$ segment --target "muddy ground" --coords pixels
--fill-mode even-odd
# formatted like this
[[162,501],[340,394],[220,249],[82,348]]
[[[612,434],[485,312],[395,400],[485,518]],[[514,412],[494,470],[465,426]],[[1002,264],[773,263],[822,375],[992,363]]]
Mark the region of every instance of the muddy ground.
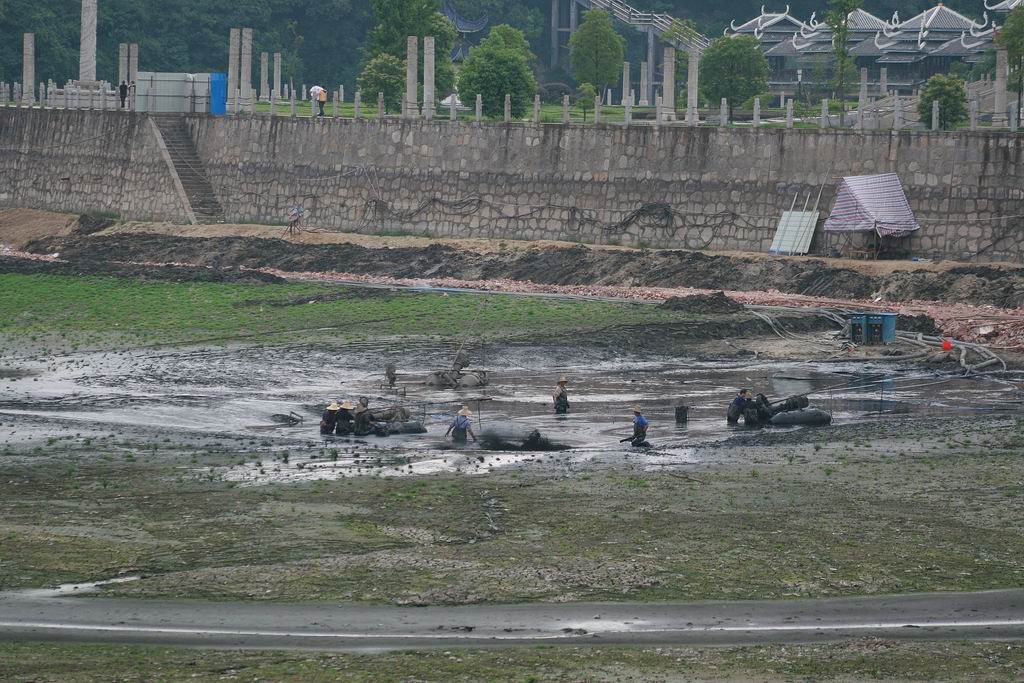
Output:
[[82,271],[104,267],[102,263],[113,260],[201,265],[216,268],[271,268],[295,272],[335,272],[402,277],[452,277],[466,280],[503,278],[542,284],[581,285],[662,286],[741,290],[776,290],[786,293],[854,299],[882,298],[889,301],[931,300],[955,303],[988,304],[1004,308],[1024,306],[1024,267],[963,264],[943,269],[894,270],[880,274],[871,268],[855,270],[845,264],[838,266],[823,259],[769,259],[673,250],[612,250],[578,246],[554,246],[481,252],[443,243],[392,248],[354,244],[306,244],[278,239],[247,237],[208,238],[102,232],[91,236],[75,235],[49,237],[28,242],[26,250],[41,254],[59,253]]

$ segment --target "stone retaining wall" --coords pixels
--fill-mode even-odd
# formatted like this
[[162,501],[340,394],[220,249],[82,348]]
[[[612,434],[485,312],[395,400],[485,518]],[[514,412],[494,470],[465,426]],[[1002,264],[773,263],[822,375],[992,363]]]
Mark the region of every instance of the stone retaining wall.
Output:
[[0,108],[0,205],[79,213],[106,212],[132,219],[185,222],[186,215],[178,195],[174,191],[169,170],[161,155],[149,120],[145,117],[113,112]]
[[[1008,133],[943,133],[711,128],[477,124],[399,120],[326,120],[259,117],[234,119],[195,116],[188,121],[200,153],[231,221],[283,221],[292,203],[305,205],[309,224],[356,231],[515,239],[562,239],[596,243],[760,251],[768,251],[780,213],[796,203],[813,205],[821,191],[821,213],[827,215],[840,176],[894,171],[899,173],[923,228],[909,243],[915,256],[1024,261],[1024,221],[998,218],[1024,214],[1024,138]],[[845,238],[817,238],[814,249],[821,254],[845,243]]]
[[[536,125],[405,120],[294,119],[287,117],[216,117],[194,115],[187,120],[206,172],[231,222],[284,223],[291,205],[302,204],[308,211],[307,225],[354,231],[513,239],[557,239],[645,246],[768,251],[781,211],[820,199],[821,215],[827,215],[838,179],[844,175],[898,172],[922,227],[909,244],[914,256],[1024,262],[1024,220],[1004,217],[1024,215],[1024,137],[1008,133],[953,133],[715,128]],[[187,220],[145,115],[107,112],[0,109],[0,205],[79,211],[112,211],[128,219]],[[846,241],[818,235],[813,250],[823,254]]]

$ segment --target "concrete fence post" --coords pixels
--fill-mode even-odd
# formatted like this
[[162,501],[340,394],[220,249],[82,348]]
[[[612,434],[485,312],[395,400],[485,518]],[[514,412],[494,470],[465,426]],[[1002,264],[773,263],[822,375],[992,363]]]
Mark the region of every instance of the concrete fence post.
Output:
[[978,128],[978,102],[977,98],[972,98],[969,102],[969,129],[975,132]]
[[232,114],[236,112],[235,104],[238,95],[239,61],[241,41],[241,29],[237,28],[231,28],[229,32],[229,49],[227,83],[227,111]]
[[821,101],[819,128],[825,129],[830,127],[829,99],[824,97]]
[[660,127],[663,117],[663,97],[659,94],[655,94],[655,119],[654,123],[655,127]]
[[1011,132],[1018,132],[1019,120],[1018,106],[1016,102],[1012,102],[1009,107],[1009,123]]
[[600,123],[601,119],[602,109],[602,99],[600,95],[595,96],[594,109],[594,123],[596,124]]
[[475,121],[479,124],[482,120],[482,95],[478,93],[475,99]]
[[270,91],[270,116],[275,116],[277,111],[279,93],[275,90]]
[[424,58],[423,105],[423,111],[424,117],[428,120],[432,120],[436,114],[435,97],[435,38],[431,36],[425,36],[423,40]]
[[898,131],[902,130],[904,122],[903,117],[902,101],[898,93],[894,96],[893,113],[893,129]]
[[[23,72],[24,96],[25,102],[30,108],[34,104],[35,74],[35,33],[23,33]],[[85,29],[83,26],[83,33]]]
[[630,64],[628,61],[623,63],[622,86],[622,98],[621,105],[626,108],[629,97],[631,88],[630,83]]
[[377,100],[377,116],[378,120],[383,120],[385,116],[386,112],[385,100],[383,92],[379,92]]
[[533,107],[533,120],[532,118],[534,124],[539,124],[541,119],[541,100],[539,94],[535,94],[534,98]]
[[624,103],[624,123],[627,127],[631,125],[632,121],[633,95],[631,91],[627,96]]
[[293,118],[297,117],[297,106],[296,102],[294,89],[291,89],[290,94],[290,114]]
[[448,113],[449,121],[453,122],[457,120],[458,113],[457,106],[457,98],[455,93],[451,93],[449,101],[450,103],[448,109]]
[[723,97],[720,103],[720,108],[719,127],[725,127],[729,124],[728,115],[728,103],[727,98]]
[[793,101],[791,98],[786,100],[786,128],[793,129],[794,121],[794,110]]
[[933,100],[932,104],[931,121],[931,131],[938,131],[940,119],[939,118],[939,103],[937,100]]
[[663,107],[666,111],[667,115],[667,120],[675,120],[676,86],[675,82],[676,60],[676,53],[674,47],[665,47],[663,53],[663,78],[662,91]]
[[414,36],[407,36],[406,83],[403,114],[407,118],[414,118],[419,116],[418,97],[418,38]]
[[863,131],[865,128],[865,104],[862,102],[858,102],[857,111],[857,119],[856,126],[857,130]]
[[503,117],[505,123],[510,123],[512,118],[511,107],[511,99],[510,94],[505,94],[504,101],[504,106]]
[[699,71],[700,55],[695,51],[691,51],[688,56],[687,95],[687,121],[690,126],[699,126]]
[[570,100],[568,95],[563,95],[562,106],[562,123],[567,124],[571,122],[570,113]]
[[1006,123],[1007,101],[1008,61],[1008,54],[1005,48],[997,47],[996,52],[995,82],[994,85],[994,109],[992,122],[993,126],[1001,126]]
[[761,111],[760,98],[755,96],[753,106],[752,126],[759,129],[760,125]]
[[362,98],[360,90],[356,90],[354,97],[354,119],[359,119],[361,115],[361,98]]

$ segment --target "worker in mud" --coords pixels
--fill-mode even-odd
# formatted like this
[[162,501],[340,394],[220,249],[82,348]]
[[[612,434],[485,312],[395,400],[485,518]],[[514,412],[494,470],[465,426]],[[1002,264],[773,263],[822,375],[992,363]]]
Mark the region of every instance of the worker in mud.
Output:
[[566,414],[569,410],[569,404],[566,386],[568,381],[565,375],[559,377],[558,381],[552,396],[554,405],[555,414],[562,415]]
[[335,427],[335,434],[339,436],[347,436],[351,434],[353,430],[354,415],[353,412],[354,407],[351,401],[345,399],[337,412]]
[[392,363],[388,363],[385,368],[385,378],[388,388],[393,388],[396,386],[397,378],[397,371],[396,366]]
[[366,436],[370,434],[374,434],[378,436],[387,436],[387,430],[381,425],[376,422],[372,413],[369,408],[369,399],[365,397],[360,397],[359,403],[354,412],[354,434],[357,436]]
[[457,352],[453,361],[452,369],[460,374],[462,370],[469,366],[470,361],[468,352],[461,348]]
[[474,444],[477,439],[472,429],[471,422],[472,412],[465,404],[459,411],[447,430],[445,436],[451,435],[454,443],[465,444],[467,441],[467,435],[472,438]]
[[630,442],[633,447],[650,447],[650,445],[646,440],[649,422],[643,414],[641,406],[635,405],[633,408],[634,417],[633,418],[633,433]]
[[740,418],[743,417],[747,408],[753,406],[753,399],[751,389],[743,388],[737,394],[737,395],[729,405],[727,413],[727,422],[730,424],[737,424]]
[[323,413],[320,423],[320,431],[321,435],[331,435],[334,431],[336,427],[339,412],[341,407],[336,401],[332,401],[326,408]]

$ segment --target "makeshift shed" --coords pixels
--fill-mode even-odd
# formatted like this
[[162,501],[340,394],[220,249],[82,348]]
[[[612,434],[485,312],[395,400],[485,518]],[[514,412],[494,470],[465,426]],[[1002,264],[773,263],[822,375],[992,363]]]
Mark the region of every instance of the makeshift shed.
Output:
[[903,237],[920,228],[908,203],[898,176],[891,173],[877,175],[844,177],[839,186],[832,211],[824,226],[825,232],[856,232],[875,231],[881,237]]
[[883,241],[907,237],[920,228],[908,203],[899,178],[895,173],[844,177],[838,188],[834,205],[831,213],[824,223],[825,233],[876,233],[879,238],[866,240],[867,251],[877,257],[883,249]]

